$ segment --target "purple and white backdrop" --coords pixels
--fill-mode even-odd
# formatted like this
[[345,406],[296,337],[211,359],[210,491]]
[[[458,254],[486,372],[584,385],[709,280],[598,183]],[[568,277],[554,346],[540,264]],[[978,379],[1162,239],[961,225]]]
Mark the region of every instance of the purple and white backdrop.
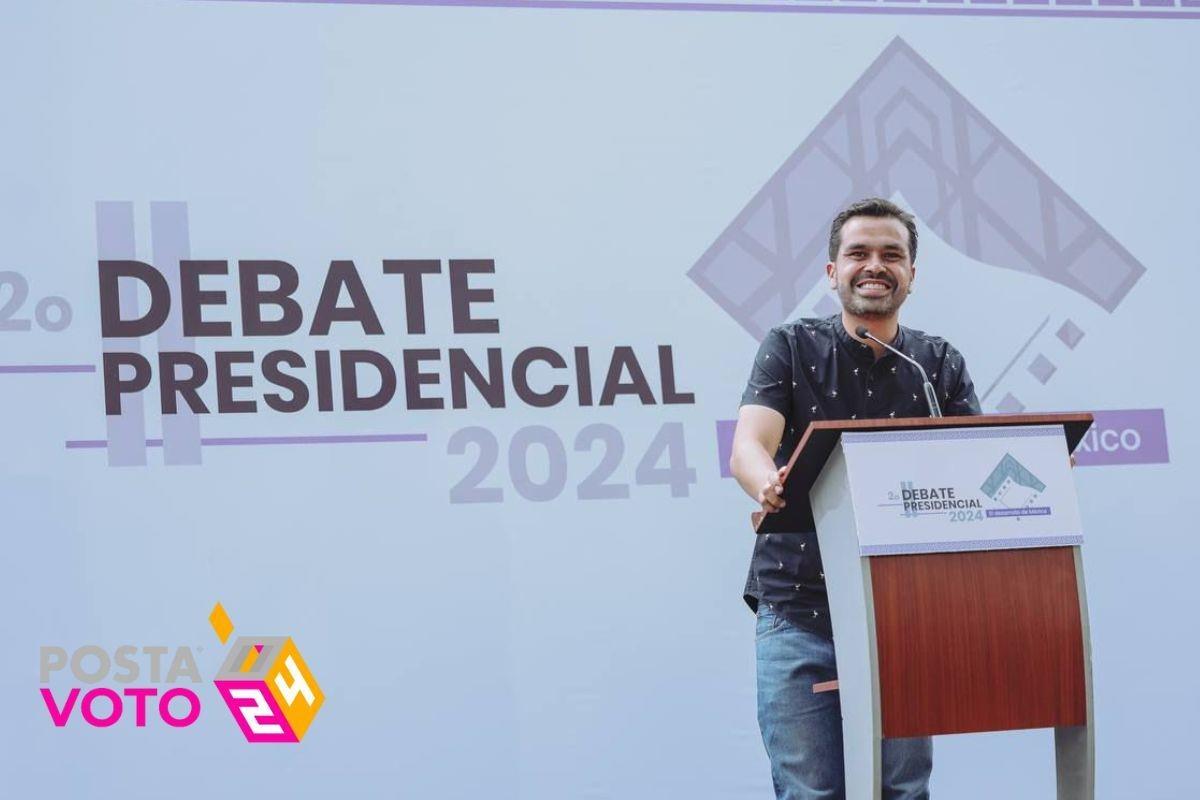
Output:
[[[0,10],[0,55],[8,111],[0,131],[0,513],[6,553],[0,572],[5,656],[0,671],[4,796],[210,797],[221,790],[297,797],[752,798],[772,795],[755,719],[752,618],[739,597],[750,550],[749,505],[724,468],[737,400],[759,337],[776,322],[836,310],[822,275],[828,220],[846,202],[872,193],[896,198],[921,218],[919,277],[903,321],[949,338],[964,352],[986,411],[1089,409],[1097,414],[1077,469],[1094,651],[1099,797],[1184,798],[1193,790],[1187,751],[1198,710],[1193,581],[1200,558],[1188,507],[1198,426],[1189,350],[1197,149],[1198,0],[748,2],[447,0],[348,3],[217,0],[29,3]],[[68,670],[41,675],[42,647],[133,647],[145,678],[155,647],[196,658],[203,713],[185,728],[125,715],[112,725],[54,724],[38,689],[88,687]],[[240,628],[292,635],[327,699],[300,745],[247,744],[210,685],[226,654],[206,618],[218,599]],[[938,739],[933,790],[942,797],[1052,797],[1054,748],[1047,730]]]

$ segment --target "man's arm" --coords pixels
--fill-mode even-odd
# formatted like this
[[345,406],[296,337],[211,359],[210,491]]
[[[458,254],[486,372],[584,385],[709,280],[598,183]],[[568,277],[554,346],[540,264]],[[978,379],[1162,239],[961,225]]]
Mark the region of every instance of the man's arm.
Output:
[[744,490],[769,514],[783,507],[782,492],[783,471],[775,467],[773,456],[778,450],[788,418],[792,415],[792,357],[788,338],[783,326],[770,329],[758,349],[742,399],[731,452],[730,469]]
[[748,404],[741,406],[734,435],[729,466],[731,471],[745,492],[757,501],[766,513],[774,512],[784,507],[782,482],[786,474],[786,467],[776,468],[772,455],[779,448],[785,425],[785,418],[780,412],[765,406]]

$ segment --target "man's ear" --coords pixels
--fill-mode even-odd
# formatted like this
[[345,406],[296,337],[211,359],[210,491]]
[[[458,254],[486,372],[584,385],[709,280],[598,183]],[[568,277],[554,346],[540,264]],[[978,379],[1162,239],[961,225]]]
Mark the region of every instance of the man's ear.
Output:
[[826,271],[829,283],[829,287],[832,289],[837,289],[836,271],[836,267],[835,263],[831,261],[826,263]]
[[910,278],[909,291],[911,294],[913,284],[915,283],[916,271],[916,266],[915,262],[910,265]]

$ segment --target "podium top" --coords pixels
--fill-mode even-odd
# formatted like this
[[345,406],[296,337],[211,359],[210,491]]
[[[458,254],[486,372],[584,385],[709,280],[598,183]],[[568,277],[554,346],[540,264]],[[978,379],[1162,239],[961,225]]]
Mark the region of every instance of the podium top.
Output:
[[784,498],[789,504],[781,511],[767,515],[757,512],[751,517],[757,533],[763,533],[815,531],[815,525],[807,493],[815,482],[843,432],[871,432],[957,428],[1012,427],[1038,425],[1062,425],[1068,451],[1072,453],[1093,422],[1093,414],[1085,412],[1065,413],[999,414],[945,417],[893,418],[854,420],[819,420],[810,423],[788,461],[788,476],[784,483]]

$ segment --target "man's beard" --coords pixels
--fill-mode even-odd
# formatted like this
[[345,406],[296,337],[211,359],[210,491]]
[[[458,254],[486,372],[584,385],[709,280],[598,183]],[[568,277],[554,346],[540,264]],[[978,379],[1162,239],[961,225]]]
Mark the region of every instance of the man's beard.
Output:
[[840,302],[845,310],[856,317],[869,318],[885,318],[895,315],[907,297],[907,289],[902,290],[895,286],[887,295],[880,297],[864,297],[856,293],[853,283],[848,281],[839,285],[837,291]]

